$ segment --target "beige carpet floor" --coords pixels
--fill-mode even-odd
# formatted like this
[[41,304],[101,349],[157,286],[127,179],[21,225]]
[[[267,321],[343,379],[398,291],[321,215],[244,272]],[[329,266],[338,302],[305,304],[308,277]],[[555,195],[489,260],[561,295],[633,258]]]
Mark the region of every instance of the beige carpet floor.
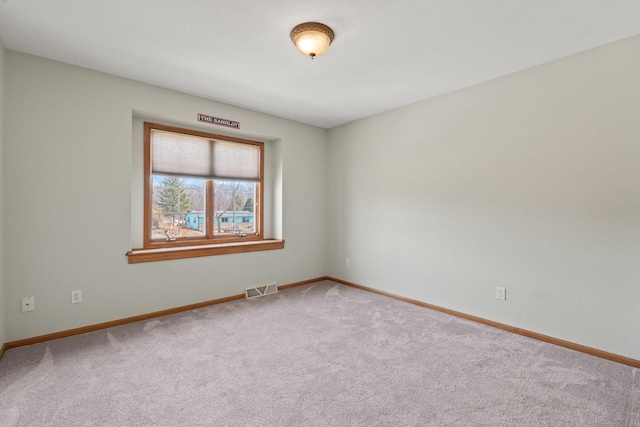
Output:
[[640,370],[537,341],[360,290],[328,282],[318,282],[254,300],[241,300],[8,351],[0,363],[0,426],[491,426],[640,426]]

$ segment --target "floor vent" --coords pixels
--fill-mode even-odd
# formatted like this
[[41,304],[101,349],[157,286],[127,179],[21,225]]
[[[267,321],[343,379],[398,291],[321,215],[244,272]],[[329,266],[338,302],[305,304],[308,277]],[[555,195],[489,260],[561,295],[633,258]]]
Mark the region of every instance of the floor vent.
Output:
[[276,293],[278,292],[278,288],[276,284],[270,284],[268,285],[260,286],[252,288],[246,288],[245,293],[246,298],[249,299]]

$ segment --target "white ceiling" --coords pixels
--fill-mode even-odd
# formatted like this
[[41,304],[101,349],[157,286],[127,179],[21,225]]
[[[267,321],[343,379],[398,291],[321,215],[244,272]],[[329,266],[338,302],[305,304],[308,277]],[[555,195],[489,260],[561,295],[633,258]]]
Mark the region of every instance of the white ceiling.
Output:
[[[0,36],[7,49],[23,52],[217,100],[290,119],[328,128],[534,66],[601,45],[640,34],[640,0],[250,0],[0,0]],[[331,26],[337,36],[326,54],[312,61],[299,53],[288,37],[291,28],[305,21],[318,21]]]

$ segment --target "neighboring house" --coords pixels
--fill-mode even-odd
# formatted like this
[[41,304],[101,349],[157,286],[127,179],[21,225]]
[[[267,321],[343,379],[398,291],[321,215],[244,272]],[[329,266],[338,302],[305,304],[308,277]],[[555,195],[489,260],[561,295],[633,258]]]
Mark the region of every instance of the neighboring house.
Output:
[[[224,213],[220,216],[218,211],[214,219],[214,223],[218,223],[218,217],[221,223],[254,223],[254,213],[247,211],[229,211]],[[185,214],[185,227],[195,230],[200,230],[204,223],[204,212],[189,212]]]

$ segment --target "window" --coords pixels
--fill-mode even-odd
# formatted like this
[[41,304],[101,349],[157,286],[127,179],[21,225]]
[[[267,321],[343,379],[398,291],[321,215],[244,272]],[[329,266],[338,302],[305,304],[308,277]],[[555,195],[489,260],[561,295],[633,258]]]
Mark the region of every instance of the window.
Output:
[[264,143],[149,123],[145,123],[144,133],[145,185],[144,191],[145,203],[144,211],[145,231],[144,244],[146,249],[224,243],[262,239],[262,208]]

